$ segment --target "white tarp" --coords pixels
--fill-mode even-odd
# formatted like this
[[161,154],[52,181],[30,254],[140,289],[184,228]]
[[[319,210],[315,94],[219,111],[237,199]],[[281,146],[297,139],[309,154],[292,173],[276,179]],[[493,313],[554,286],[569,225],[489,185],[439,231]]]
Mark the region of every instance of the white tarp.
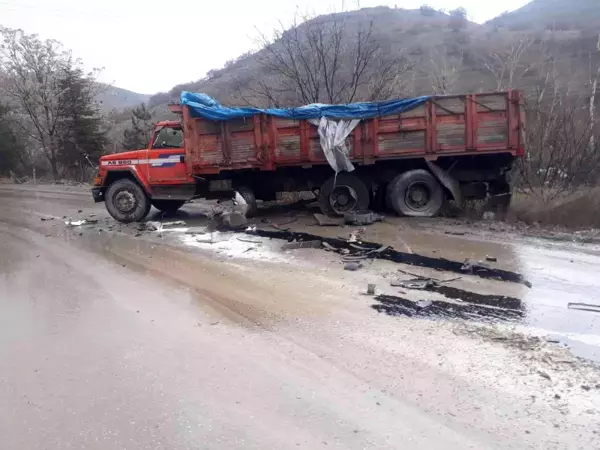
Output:
[[349,157],[349,151],[345,143],[346,139],[360,121],[360,119],[344,120],[331,120],[321,116],[321,120],[310,119],[309,122],[318,127],[318,131],[320,138],[320,143],[329,164],[334,170],[336,174],[342,171],[352,172],[354,169]]

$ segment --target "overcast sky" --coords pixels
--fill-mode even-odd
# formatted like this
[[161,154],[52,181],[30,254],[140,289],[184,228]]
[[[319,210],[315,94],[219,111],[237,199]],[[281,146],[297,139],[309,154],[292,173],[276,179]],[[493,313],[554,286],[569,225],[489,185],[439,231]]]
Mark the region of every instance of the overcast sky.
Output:
[[[210,69],[222,67],[226,61],[255,48],[256,28],[267,33],[276,26],[278,19],[288,24],[296,10],[323,13],[342,9],[342,2],[331,0],[176,0],[172,1],[154,0],[0,0],[0,25],[59,40],[77,56],[83,59],[87,68],[102,67],[101,80],[133,91],[150,94],[168,90],[176,84],[199,79]],[[529,0],[428,0],[345,0],[344,9],[353,9],[383,5],[411,9],[426,3],[436,8],[450,9],[460,6],[466,7],[470,21],[483,22],[507,10],[515,10]]]

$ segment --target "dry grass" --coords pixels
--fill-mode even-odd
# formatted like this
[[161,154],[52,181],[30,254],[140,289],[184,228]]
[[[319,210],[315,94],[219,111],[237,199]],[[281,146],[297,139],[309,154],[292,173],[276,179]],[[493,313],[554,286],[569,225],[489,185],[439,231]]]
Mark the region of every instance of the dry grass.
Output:
[[513,219],[530,224],[537,223],[541,225],[555,225],[573,228],[600,228],[600,187],[574,193],[545,204],[540,201],[539,197],[526,193],[518,193],[513,195],[510,214]]

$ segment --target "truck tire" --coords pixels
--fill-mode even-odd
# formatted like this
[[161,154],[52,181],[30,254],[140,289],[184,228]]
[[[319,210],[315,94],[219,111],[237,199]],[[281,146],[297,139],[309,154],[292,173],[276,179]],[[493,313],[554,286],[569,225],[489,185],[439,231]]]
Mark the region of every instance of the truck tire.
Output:
[[184,205],[185,201],[175,200],[153,200],[151,204],[157,209],[163,213],[169,215],[175,214],[177,210],[178,210]]
[[387,202],[398,215],[417,217],[434,217],[440,212],[444,205],[445,197],[444,191],[442,187],[435,177],[429,171],[422,169],[418,169],[405,172],[397,176],[389,183],[387,191]]
[[114,219],[120,222],[127,223],[140,221],[144,219],[151,208],[151,204],[146,194],[140,185],[134,181],[129,179],[121,179],[112,183],[108,188],[105,195],[105,201],[108,212]]
[[318,200],[321,212],[326,215],[336,215],[341,216],[348,212],[355,211],[363,211],[369,209],[370,199],[370,194],[367,186],[359,177],[347,172],[341,172],[331,177],[320,188]]
[[246,213],[247,218],[255,217],[258,213],[258,206],[256,198],[253,190],[246,186],[240,186],[236,188],[236,189],[246,202],[248,206]]

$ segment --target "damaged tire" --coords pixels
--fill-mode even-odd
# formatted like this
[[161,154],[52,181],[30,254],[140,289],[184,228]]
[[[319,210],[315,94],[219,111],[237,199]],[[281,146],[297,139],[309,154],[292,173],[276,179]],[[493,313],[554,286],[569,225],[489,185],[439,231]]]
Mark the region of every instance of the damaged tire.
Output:
[[327,180],[320,189],[318,200],[321,212],[326,215],[336,215],[340,216],[347,212],[367,210],[369,208],[370,198],[369,190],[367,186],[359,177],[347,172],[341,172]]
[[248,218],[255,217],[258,213],[258,204],[253,190],[246,186],[240,186],[235,189],[243,198],[246,202],[248,207],[245,216]]
[[389,184],[387,190],[387,202],[398,215],[417,217],[433,217],[439,214],[444,205],[445,199],[445,194],[443,188],[434,176],[426,170],[422,169],[408,171],[401,174],[394,178]]
[[153,200],[151,205],[160,211],[168,215],[173,215],[184,205],[185,201],[173,200]]
[[115,220],[125,223],[141,221],[145,218],[151,208],[151,204],[146,194],[139,184],[132,180],[128,179],[123,179],[113,182],[108,188],[105,195],[105,201],[106,207],[109,213]]

